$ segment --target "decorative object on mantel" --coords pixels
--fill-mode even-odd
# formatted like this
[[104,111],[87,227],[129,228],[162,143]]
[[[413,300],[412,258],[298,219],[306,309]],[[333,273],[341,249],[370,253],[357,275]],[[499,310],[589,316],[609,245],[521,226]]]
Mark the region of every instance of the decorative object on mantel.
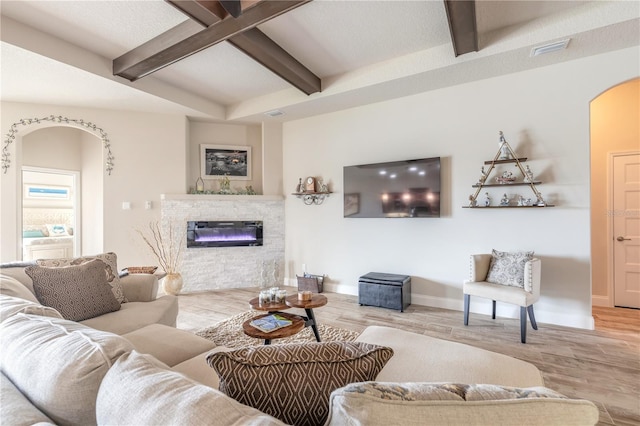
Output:
[[103,144],[106,151],[105,170],[110,176],[114,166],[114,157],[110,148],[110,142],[107,134],[104,130],[93,123],[82,119],[74,119],[66,117],[51,115],[47,117],[39,118],[22,119],[12,124],[9,131],[6,136],[3,145],[1,157],[1,166],[5,175],[11,164],[9,146],[15,139],[18,132],[18,125],[27,126],[34,124],[38,125],[44,122],[63,123],[81,127],[91,132],[97,132]]
[[173,224],[168,224],[166,236],[158,222],[150,222],[149,227],[150,235],[146,234],[139,230],[136,230],[150,249],[160,265],[167,274],[163,279],[162,283],[164,291],[168,294],[175,295],[179,294],[183,286],[183,279],[178,270],[181,257],[181,234],[175,230]]
[[[519,158],[514,152],[507,141],[502,131],[499,131],[499,148],[496,154],[492,160],[485,161],[484,164],[490,166],[487,171],[482,167],[481,175],[477,183],[471,186],[478,189],[474,193],[468,197],[468,204],[462,208],[501,208],[507,207],[514,208],[548,207],[554,207],[543,199],[542,195],[535,186],[542,183],[534,180],[533,173],[528,165],[524,169],[522,163],[527,161],[527,158]],[[505,193],[500,201],[499,205],[491,206],[491,198],[488,192],[485,192],[485,196],[484,207],[480,206],[477,201],[477,198],[483,188],[488,187],[506,186],[504,185],[513,186],[524,185],[530,187],[536,197],[536,201],[534,203],[531,198],[527,199],[524,196],[512,194],[518,202],[514,205],[511,205],[509,196]],[[503,171],[501,175],[495,178],[496,184],[487,183],[487,179],[497,164],[506,164],[515,162],[515,166],[519,171],[522,177],[522,181],[517,181],[517,179],[511,171]]]
[[200,193],[204,192],[204,182],[202,178],[201,177],[197,177],[199,178],[196,181],[196,192],[199,193]]
[[304,184],[300,179],[297,189],[299,190],[291,194],[299,198],[301,198],[306,205],[310,205],[314,204],[319,205],[324,202],[325,198],[329,196],[331,192],[326,184],[324,184],[322,179],[317,179],[310,176],[305,179]]
[[193,188],[190,189],[189,194],[214,195],[258,195],[251,185],[248,185],[241,189],[229,189],[228,192],[223,192],[219,190],[205,190],[199,191]]

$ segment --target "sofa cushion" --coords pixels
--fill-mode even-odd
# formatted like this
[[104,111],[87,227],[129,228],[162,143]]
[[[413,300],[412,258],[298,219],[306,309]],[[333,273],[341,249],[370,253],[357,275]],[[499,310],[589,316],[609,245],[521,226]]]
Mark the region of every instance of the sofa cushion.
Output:
[[36,303],[38,302],[34,294],[25,285],[15,278],[11,276],[3,274],[0,274],[0,293],[8,296],[17,297],[29,301]]
[[65,319],[79,321],[94,317],[120,309],[120,303],[116,300],[106,279],[105,272],[105,262],[96,259],[76,266],[57,267],[33,266],[25,267],[25,272],[32,278],[36,296],[43,305],[52,307],[60,312]]
[[96,424],[95,405],[99,386],[104,376],[115,361],[123,354],[132,350],[132,345],[120,336],[96,330],[68,320],[21,314],[17,314],[5,320],[0,331],[0,338],[3,347],[0,353],[0,369],[25,396],[41,411],[58,424],[78,424],[89,425]]
[[102,260],[106,266],[105,270],[107,281],[111,287],[112,291],[118,302],[123,303],[127,302],[120,281],[117,265],[117,255],[111,252],[90,256],[86,256],[74,258],[50,259],[41,259],[36,261],[37,264],[41,266],[54,267],[60,267],[78,265],[97,259]]
[[327,417],[329,396],[332,391],[349,383],[362,381],[373,380],[386,363],[393,355],[393,350],[386,347],[362,343],[348,342],[328,342],[326,343],[313,343],[260,346],[210,354],[207,358],[209,365],[218,373],[220,380],[219,389],[236,400],[278,418],[287,424],[304,425],[314,425],[323,424]]
[[52,308],[44,306],[38,303],[34,303],[20,298],[8,296],[0,293],[0,322],[4,321],[7,318],[16,314],[21,313],[45,316],[56,318],[62,318],[59,312]]
[[0,392],[2,404],[2,409],[0,411],[0,424],[5,425],[36,425],[40,426],[49,425],[53,425],[53,421],[33,405],[13,384],[4,374],[0,373]]
[[210,387],[199,384],[184,376],[171,370],[150,355],[144,355],[134,351],[121,357],[104,377],[97,396],[96,413],[98,424],[121,425],[196,425],[218,424],[239,425],[283,425],[279,421],[250,407],[241,404]]
[[[211,341],[198,336],[190,332],[161,324],[152,324],[122,335],[124,338],[131,342],[138,352],[145,354],[149,354],[170,367],[174,366],[214,348],[216,345]],[[210,375],[215,375],[213,372],[209,371]]]
[[394,383],[369,382],[351,384],[332,392],[330,400],[330,413],[327,425],[361,424],[374,425],[399,424],[475,425],[496,425],[584,425],[597,423],[599,416],[598,410],[592,402],[584,400],[571,400],[552,390],[544,387],[518,388],[481,384],[431,383]]
[[419,334],[391,327],[377,326],[368,326],[355,341],[388,346],[394,350],[394,355],[374,380],[394,382],[438,382],[451,381],[471,383],[486,383],[518,387],[544,386],[543,376],[535,365],[512,357],[468,345]]
[[486,281],[490,283],[499,284],[524,288],[524,275],[525,263],[533,258],[534,252],[517,252],[513,253],[498,251],[494,249],[492,252],[492,256]]
[[121,305],[120,310],[112,312],[82,321],[81,323],[92,328],[110,332],[120,335],[131,332],[151,324],[163,324],[169,326],[175,327],[179,306],[177,296],[163,296],[159,298],[148,302],[129,302]]

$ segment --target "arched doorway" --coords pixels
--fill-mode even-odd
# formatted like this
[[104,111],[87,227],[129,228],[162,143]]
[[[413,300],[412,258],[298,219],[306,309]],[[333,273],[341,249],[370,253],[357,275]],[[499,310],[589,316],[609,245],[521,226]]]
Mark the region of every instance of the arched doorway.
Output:
[[621,278],[615,276],[616,250],[629,242],[615,240],[614,224],[620,219],[629,214],[629,210],[620,212],[614,205],[614,158],[622,156],[640,154],[640,77],[612,87],[591,101],[590,108],[591,159],[591,248],[592,270],[592,302],[594,306],[614,307],[615,303],[615,280]]
[[[3,261],[22,259],[22,238],[23,234],[22,211],[23,199],[22,166],[29,165],[50,167],[65,156],[74,155],[84,180],[81,210],[84,218],[81,222],[84,228],[82,246],[84,252],[101,252],[103,245],[103,181],[106,171],[109,175],[113,167],[113,158],[106,132],[94,124],[86,121],[57,116],[50,116],[42,118],[23,119],[12,125],[3,142],[2,155],[2,205],[8,205],[2,208],[3,214],[1,223],[2,237],[1,249]],[[30,140],[39,140],[39,146],[30,151],[35,153],[25,165],[23,149]],[[67,144],[70,134],[72,139],[78,139],[81,149],[73,149]],[[54,161],[48,164],[41,162]],[[63,136],[55,135],[62,132]]]

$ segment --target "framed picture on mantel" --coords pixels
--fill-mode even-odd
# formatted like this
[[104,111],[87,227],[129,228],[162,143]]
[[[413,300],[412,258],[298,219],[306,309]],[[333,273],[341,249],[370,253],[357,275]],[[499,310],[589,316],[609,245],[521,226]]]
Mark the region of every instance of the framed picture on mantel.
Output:
[[226,176],[231,180],[251,180],[251,146],[218,145],[202,144],[200,146],[201,172],[202,179],[219,179]]

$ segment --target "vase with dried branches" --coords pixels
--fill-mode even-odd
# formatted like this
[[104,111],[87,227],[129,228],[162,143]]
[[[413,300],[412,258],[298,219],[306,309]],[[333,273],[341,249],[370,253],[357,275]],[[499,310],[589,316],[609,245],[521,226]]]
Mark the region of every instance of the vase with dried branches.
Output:
[[181,275],[178,271],[178,267],[181,259],[181,235],[175,228],[173,224],[169,224],[166,228],[167,232],[163,232],[161,225],[157,222],[149,222],[149,230],[147,233],[137,230],[143,240],[151,250],[161,267],[167,274],[163,280],[163,289],[168,294],[175,295],[179,294],[183,286],[183,280]]

